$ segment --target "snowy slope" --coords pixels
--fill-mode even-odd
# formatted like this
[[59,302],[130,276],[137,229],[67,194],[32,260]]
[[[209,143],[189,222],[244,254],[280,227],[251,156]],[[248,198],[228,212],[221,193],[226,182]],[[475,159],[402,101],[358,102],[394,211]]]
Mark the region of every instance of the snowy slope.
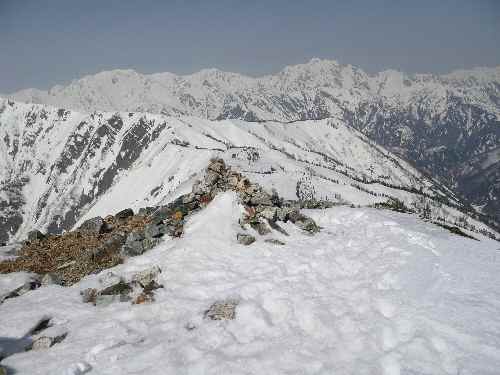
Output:
[[424,176],[408,164],[370,141],[358,131],[344,125],[341,119],[329,119],[285,124],[273,122],[249,123],[238,120],[212,121],[191,117],[170,117],[159,115],[135,113],[93,113],[89,115],[50,107],[4,101],[0,102],[0,178],[0,241],[21,239],[34,227],[54,234],[70,228],[83,218],[109,214],[127,207],[138,208],[166,202],[189,190],[194,179],[206,166],[211,157],[220,156],[255,181],[270,189],[274,187],[287,199],[296,199],[300,196],[349,204],[364,205],[387,201],[389,197],[398,198],[410,207],[421,208],[427,204],[432,207],[432,217],[446,219],[453,223],[464,218],[478,230],[487,227],[457,211],[465,208],[450,191]]
[[[50,318],[53,325],[50,329],[69,333],[64,340],[48,349],[16,353],[4,359],[1,363],[19,374],[220,374],[347,374],[393,375],[402,374],[496,375],[500,366],[500,308],[498,243],[483,237],[476,241],[453,235],[410,215],[364,208],[336,207],[332,209],[308,212],[324,229],[312,238],[290,225],[284,225],[291,237],[283,237],[284,247],[259,241],[248,247],[236,244],[237,220],[242,210],[232,193],[224,193],[188,221],[183,238],[166,240],[156,248],[121,265],[97,275],[92,275],[71,287],[44,287],[0,304],[0,347],[13,349],[39,320]],[[109,278],[109,272],[126,277],[152,266],[161,266],[160,281],[165,287],[155,292],[156,301],[150,304],[116,303],[103,308],[82,303],[79,293],[83,288],[99,286],[99,278]],[[228,298],[238,301],[235,320],[213,321],[202,317],[212,302]]]
[[[264,120],[291,121],[332,117],[341,118],[347,125],[354,126],[372,139],[402,157],[413,162],[420,170],[437,178],[477,207],[500,223],[500,179],[496,171],[500,169],[500,161],[492,168],[483,168],[482,163],[500,144],[500,67],[456,71],[446,75],[410,74],[389,70],[371,76],[358,68],[328,60],[313,59],[307,63],[287,67],[277,74],[256,78],[209,69],[185,76],[164,73],[144,75],[131,70],[117,70],[104,72],[76,80],[65,86],[56,86],[47,91],[29,89],[10,95],[13,99],[26,102],[48,104],[84,112],[101,111],[136,111],[174,115],[190,115],[213,119],[241,119],[249,121]],[[467,173],[468,168],[476,170],[476,174]]]

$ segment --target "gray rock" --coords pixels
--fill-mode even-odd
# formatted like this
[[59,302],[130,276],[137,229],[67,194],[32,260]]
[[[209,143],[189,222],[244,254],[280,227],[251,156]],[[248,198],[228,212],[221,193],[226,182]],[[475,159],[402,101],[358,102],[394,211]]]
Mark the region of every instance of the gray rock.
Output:
[[219,180],[221,176],[218,173],[208,170],[205,176],[205,183],[210,186],[213,186]]
[[217,301],[213,304],[210,307],[204,314],[205,318],[208,318],[212,320],[231,320],[235,319],[236,315],[236,308],[239,302],[236,300],[229,299],[222,301]]
[[142,231],[135,231],[130,233],[129,233],[125,242],[120,251],[121,255],[126,257],[135,256],[142,254],[145,250],[144,248],[143,241],[146,237]]
[[154,224],[150,223],[145,226],[144,231],[145,238],[155,238],[163,236],[165,233],[165,227],[161,224]]
[[237,242],[243,245],[248,245],[252,244],[256,240],[254,236],[247,234],[242,233],[238,233],[237,236]]
[[267,240],[263,240],[267,243],[273,244],[276,245],[285,245],[285,243],[277,239],[265,239]]
[[257,206],[272,206],[273,204],[271,197],[269,194],[261,190],[260,190],[251,195],[249,203],[252,205]]
[[119,221],[123,221],[130,217],[134,215],[134,213],[132,209],[131,208],[127,208],[115,214],[115,218]]
[[132,282],[136,282],[143,286],[143,287],[149,284],[155,280],[161,272],[161,271],[160,267],[156,266],[152,267],[144,270],[137,273],[132,276]]
[[29,232],[27,236],[27,240],[31,242],[38,240],[42,240],[46,238],[46,235],[45,235],[41,232],[38,230],[33,230]]
[[33,341],[31,347],[32,350],[42,350],[47,349],[58,343],[62,342],[66,337],[68,333],[64,327],[60,326],[52,326],[45,330],[40,334],[33,337]]
[[151,249],[158,245],[162,240],[161,236],[157,238],[146,238],[142,241],[143,251],[146,251]]
[[209,163],[207,170],[215,172],[219,174],[223,174],[225,172],[226,168],[226,167],[225,163],[223,159],[217,158],[219,159],[214,159],[210,161],[210,165]]
[[106,232],[108,228],[107,227],[106,223],[103,218],[98,216],[87,220],[78,228],[78,230],[86,233],[93,234],[100,234]]
[[308,217],[305,216],[299,220],[295,222],[295,226],[296,225],[303,230],[312,234],[319,232],[320,230],[319,226],[314,222],[314,220]]
[[271,221],[275,221],[278,219],[278,215],[277,213],[278,209],[275,207],[265,207],[264,209],[260,210],[258,208],[259,216]]
[[258,232],[259,235],[265,235],[271,233],[271,230],[267,224],[263,222],[254,220],[249,223],[252,228],[253,229]]
[[82,297],[82,302],[85,303],[95,303],[98,291],[94,288],[88,288],[81,291],[80,294]]
[[63,285],[63,281],[61,278],[61,277],[54,273],[48,273],[44,275],[41,280],[41,284],[42,286],[55,285]]

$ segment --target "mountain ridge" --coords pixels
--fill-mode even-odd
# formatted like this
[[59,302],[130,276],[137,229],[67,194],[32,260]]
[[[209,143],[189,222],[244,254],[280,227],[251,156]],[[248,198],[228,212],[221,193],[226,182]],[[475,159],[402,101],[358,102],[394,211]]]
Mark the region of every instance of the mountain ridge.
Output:
[[[195,116],[208,119],[241,119],[247,121],[277,121],[284,122],[330,118],[342,118],[347,125],[354,127],[396,154],[410,161],[421,170],[435,177],[468,199],[469,203],[481,208],[482,212],[500,222],[500,178],[495,171],[500,168],[500,158],[496,157],[488,167],[484,167],[485,160],[491,160],[500,145],[500,67],[457,70],[444,75],[422,74],[407,74],[389,69],[373,76],[351,65],[341,65],[335,61],[313,59],[307,63],[287,67],[277,74],[254,78],[235,73],[227,73],[217,69],[206,69],[189,75],[179,76],[169,73],[143,75],[132,70],[118,70],[89,75],[66,86],[56,86],[47,92],[34,90],[14,94],[9,97],[20,101],[41,103],[84,112],[105,111],[121,111],[158,113],[171,116]],[[471,174],[471,169],[480,172]]]

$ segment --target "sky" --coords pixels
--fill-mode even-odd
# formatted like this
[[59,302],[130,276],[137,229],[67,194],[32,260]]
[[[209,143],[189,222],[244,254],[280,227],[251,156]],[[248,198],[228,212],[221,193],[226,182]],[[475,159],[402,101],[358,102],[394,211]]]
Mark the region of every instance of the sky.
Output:
[[9,93],[28,87],[47,89],[56,84],[63,84],[85,75],[113,69],[133,69],[142,73],[165,72],[188,74],[204,68],[214,68],[255,76],[276,73],[285,66],[306,62],[315,57],[336,60],[343,64],[352,64],[370,73],[388,69],[395,69],[410,73],[441,73],[478,66],[500,66],[500,0],[494,0],[328,0],[269,0],[265,1],[215,0],[194,1],[156,0],[0,0],[0,93]]

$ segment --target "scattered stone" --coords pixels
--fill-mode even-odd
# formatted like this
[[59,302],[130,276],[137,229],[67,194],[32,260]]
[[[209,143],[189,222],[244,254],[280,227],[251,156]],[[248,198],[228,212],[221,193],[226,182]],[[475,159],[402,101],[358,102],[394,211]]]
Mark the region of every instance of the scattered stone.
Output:
[[238,233],[237,236],[237,242],[243,245],[249,245],[256,241],[255,237],[251,235],[242,233]]
[[204,317],[213,320],[231,320],[235,319],[236,313],[236,306],[240,303],[236,300],[229,299],[222,301],[217,301],[213,304],[210,307],[204,314]]
[[27,236],[27,240],[31,242],[39,240],[42,240],[46,238],[46,235],[45,235],[41,232],[38,230],[33,230],[29,232]]
[[64,282],[60,276],[54,273],[48,273],[44,275],[41,280],[41,284],[42,286],[55,285],[62,285],[65,283]]
[[281,241],[277,239],[267,239],[263,240],[267,243],[268,243],[276,245],[285,245],[285,242]]
[[94,234],[100,234],[105,232],[108,231],[108,226],[106,222],[105,222],[103,218],[98,216],[87,220],[78,228],[79,231]]

